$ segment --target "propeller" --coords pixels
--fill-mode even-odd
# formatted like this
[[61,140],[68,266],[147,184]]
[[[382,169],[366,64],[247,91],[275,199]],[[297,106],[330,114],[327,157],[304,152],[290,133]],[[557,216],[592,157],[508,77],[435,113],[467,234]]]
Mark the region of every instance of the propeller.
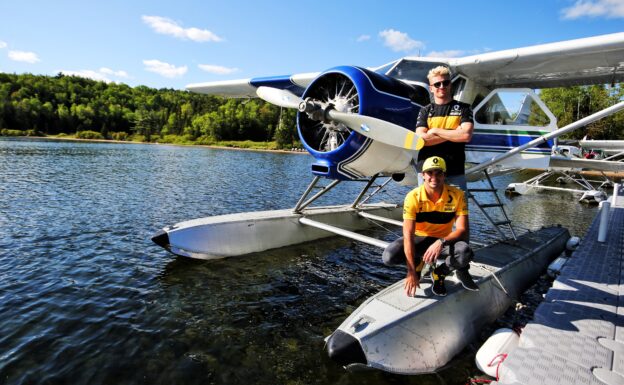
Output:
[[351,113],[341,112],[332,108],[324,107],[313,101],[303,99],[289,91],[271,87],[261,86],[256,90],[256,94],[262,99],[278,106],[289,108],[297,108],[302,112],[306,112],[311,117],[316,120],[332,120],[345,125],[354,131],[371,139],[396,147],[414,151],[420,150],[424,145],[424,140],[414,132],[406,129],[403,127],[383,120],[368,116]]

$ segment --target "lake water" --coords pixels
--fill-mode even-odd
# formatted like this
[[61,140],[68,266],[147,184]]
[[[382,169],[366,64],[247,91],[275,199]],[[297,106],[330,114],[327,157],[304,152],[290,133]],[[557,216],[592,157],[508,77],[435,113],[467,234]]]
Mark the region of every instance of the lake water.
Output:
[[[386,384],[464,384],[469,375],[477,373],[468,350],[452,366],[435,375],[411,377],[393,375],[376,371],[348,373],[325,357],[324,340],[365,298],[404,277],[404,269],[384,267],[377,248],[343,239],[334,238],[248,256],[215,261],[202,261],[173,256],[151,242],[151,235],[164,226],[189,219],[218,214],[293,207],[311,179],[309,155],[238,151],[190,147],[0,139],[0,384]],[[567,193],[545,193],[503,199],[520,229],[561,223],[574,235],[582,236],[597,210],[583,205]],[[338,188],[324,203],[351,203],[362,184]],[[491,238],[492,232],[477,215],[470,220],[474,238]],[[510,182],[529,178],[530,172],[494,178],[497,187],[503,189]],[[392,185],[382,199],[399,203],[407,189]],[[400,234],[400,229],[368,231],[369,235],[391,240]]]

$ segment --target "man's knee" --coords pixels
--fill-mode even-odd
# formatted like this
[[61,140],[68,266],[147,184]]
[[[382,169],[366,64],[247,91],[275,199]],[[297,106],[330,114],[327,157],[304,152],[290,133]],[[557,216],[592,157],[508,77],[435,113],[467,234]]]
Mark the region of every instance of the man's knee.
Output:
[[470,261],[474,258],[474,253],[470,247],[467,242],[461,241],[457,241],[453,246],[454,250],[453,257],[454,261],[450,265],[458,269],[468,266]]
[[394,265],[406,263],[406,259],[404,251],[404,246],[403,237],[400,237],[388,245],[384,250],[382,255],[382,259],[385,265]]
[[465,241],[460,241],[455,243],[455,256],[459,263],[463,266],[467,266],[474,256],[474,253],[470,247]]

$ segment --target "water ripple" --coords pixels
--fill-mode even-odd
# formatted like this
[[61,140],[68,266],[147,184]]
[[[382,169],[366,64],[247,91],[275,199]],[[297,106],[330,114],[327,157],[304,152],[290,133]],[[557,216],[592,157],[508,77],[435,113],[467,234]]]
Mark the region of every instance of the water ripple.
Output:
[[[232,384],[253,382],[258,384],[295,383],[318,384],[439,383],[436,376],[404,377],[377,372],[349,374],[326,358],[323,341],[365,298],[405,276],[404,269],[383,266],[379,249],[342,239],[332,238],[244,257],[208,262],[174,257],[153,244],[149,238],[157,229],[186,219],[243,211],[292,208],[308,182],[311,157],[307,156],[167,146],[102,144],[0,139],[0,356],[0,384],[137,384]],[[596,210],[581,206],[556,193],[503,199],[515,220],[526,229],[558,222],[571,227],[572,232],[581,236]],[[326,204],[345,203],[362,185],[345,184],[328,194]],[[479,238],[496,236],[476,214],[470,225]],[[456,367],[441,373],[447,383],[465,383],[466,375]],[[383,199],[393,202],[401,201],[407,188],[389,187]],[[401,232],[374,228],[366,234],[390,241]],[[515,177],[495,179],[501,189]]]

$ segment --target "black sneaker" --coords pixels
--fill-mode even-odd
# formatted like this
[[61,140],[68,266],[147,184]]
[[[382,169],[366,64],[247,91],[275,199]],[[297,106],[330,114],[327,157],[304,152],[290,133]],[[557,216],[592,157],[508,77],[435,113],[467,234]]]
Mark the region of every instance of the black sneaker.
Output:
[[457,278],[461,283],[464,288],[471,291],[479,291],[479,287],[478,286],[474,281],[467,269],[465,270],[456,270],[455,274]]
[[447,292],[444,281],[446,277],[446,275],[436,273],[435,268],[431,273],[431,277],[433,281],[432,290],[433,293],[438,296],[446,296]]

